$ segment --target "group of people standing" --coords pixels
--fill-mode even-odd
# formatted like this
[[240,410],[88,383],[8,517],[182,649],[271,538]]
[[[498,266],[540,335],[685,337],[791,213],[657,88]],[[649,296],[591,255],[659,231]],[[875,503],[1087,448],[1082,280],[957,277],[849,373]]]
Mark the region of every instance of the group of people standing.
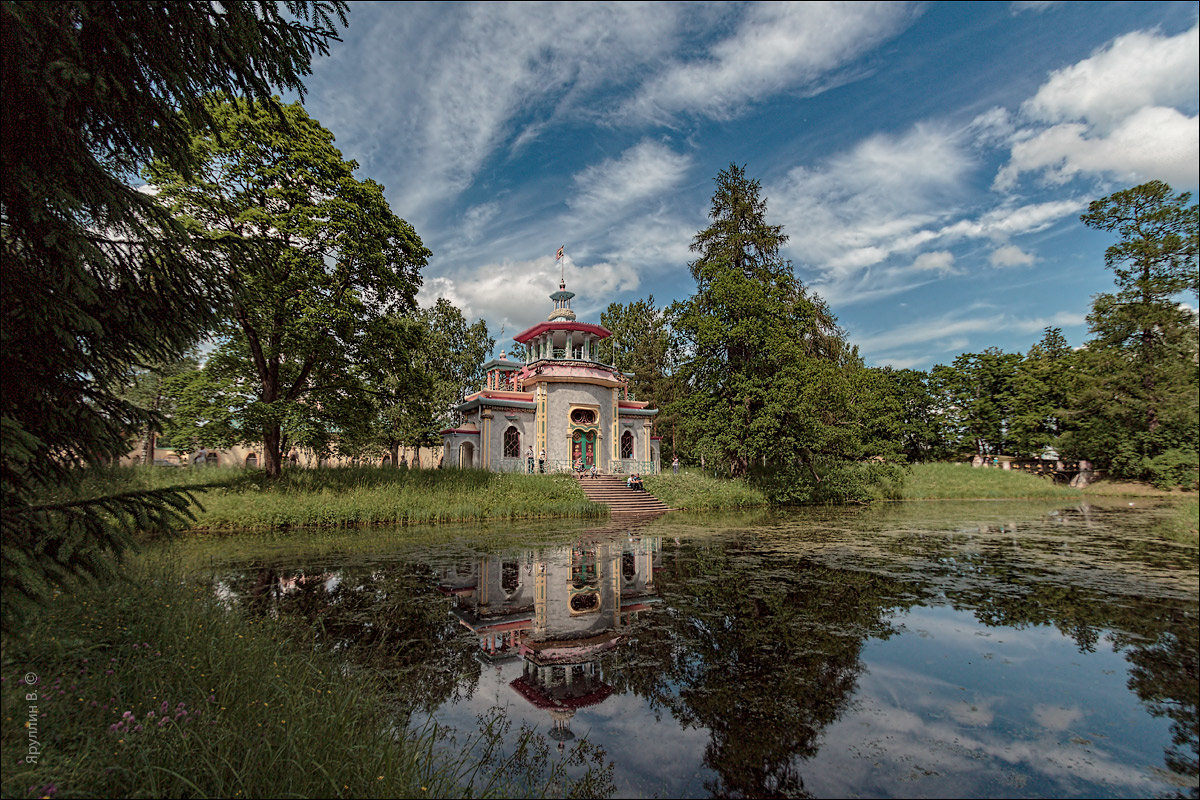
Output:
[[[526,456],[527,464],[527,474],[534,474],[534,452],[532,446],[527,448]],[[537,473],[545,473],[545,468],[546,454],[544,448],[540,453],[537,460]]]

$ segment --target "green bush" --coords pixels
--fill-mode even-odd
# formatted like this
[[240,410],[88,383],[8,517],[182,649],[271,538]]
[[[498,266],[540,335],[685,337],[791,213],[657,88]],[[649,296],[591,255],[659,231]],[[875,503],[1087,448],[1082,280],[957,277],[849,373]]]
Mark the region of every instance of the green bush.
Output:
[[1194,490],[1200,488],[1200,455],[1194,450],[1175,448],[1166,451],[1156,457],[1144,460],[1143,472],[1147,480],[1160,489],[1184,488]]

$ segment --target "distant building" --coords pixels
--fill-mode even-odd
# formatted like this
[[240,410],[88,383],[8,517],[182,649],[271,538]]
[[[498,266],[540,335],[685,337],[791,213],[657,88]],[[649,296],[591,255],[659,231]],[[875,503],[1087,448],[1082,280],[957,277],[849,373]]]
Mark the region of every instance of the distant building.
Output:
[[[265,463],[262,445],[241,445],[219,449],[198,447],[190,452],[156,444],[154,454],[154,465],[173,467],[262,467]],[[390,467],[390,455],[375,455],[358,458],[338,457],[318,458],[312,451],[293,446],[283,457],[283,467],[374,466]],[[413,468],[437,468],[441,460],[441,447],[401,448],[398,457],[403,465]],[[128,453],[120,459],[120,466],[138,466],[143,464],[146,456],[144,441],[136,440]]]
[[546,320],[513,337],[526,348],[527,362],[509,361],[502,350],[500,357],[485,364],[486,388],[467,397],[457,408],[464,422],[441,432],[446,467],[471,467],[510,472],[535,471],[562,472],[580,464],[607,473],[655,473],[659,467],[659,439],[651,435],[654,416],[659,412],[644,402],[629,399],[629,377],[600,359],[600,342],[613,334],[600,325],[578,322],[569,304],[574,295],[560,282],[559,290],[549,296],[555,306]]

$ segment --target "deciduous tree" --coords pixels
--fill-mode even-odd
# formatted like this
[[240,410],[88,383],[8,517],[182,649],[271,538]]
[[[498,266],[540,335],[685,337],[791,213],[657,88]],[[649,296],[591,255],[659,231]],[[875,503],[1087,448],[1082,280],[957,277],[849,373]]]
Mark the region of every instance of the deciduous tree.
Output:
[[297,104],[281,107],[266,103],[212,99],[206,107],[215,127],[195,133],[191,171],[185,174],[165,162],[154,162],[147,174],[165,204],[213,251],[220,252],[222,273],[229,286],[231,314],[216,327],[223,342],[205,369],[244,391],[253,386],[242,410],[247,440],[262,442],[267,473],[276,477],[281,471],[285,422],[318,418],[333,407],[355,407],[359,377],[349,366],[370,360],[363,347],[368,326],[386,314],[410,312],[428,252],[411,226],[391,212],[379,183],[355,178],[356,163],[345,159],[333,143],[333,136]]

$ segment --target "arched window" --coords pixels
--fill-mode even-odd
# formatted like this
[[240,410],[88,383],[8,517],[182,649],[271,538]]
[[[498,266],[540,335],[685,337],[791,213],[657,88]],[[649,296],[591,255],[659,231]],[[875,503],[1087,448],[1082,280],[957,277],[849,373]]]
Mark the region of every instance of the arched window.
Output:
[[501,586],[506,596],[510,598],[515,594],[520,584],[520,575],[519,564],[515,561],[504,561],[501,566]]
[[585,409],[574,409],[571,414],[571,422],[578,424],[593,424],[596,420],[596,415],[593,410]]
[[205,464],[208,466],[218,466],[218,457],[216,453],[210,451],[206,453],[205,460]]
[[515,426],[509,426],[505,431],[504,435],[503,450],[503,457],[508,458],[520,458],[520,434],[518,430]]
[[625,581],[632,581],[636,575],[636,562],[634,554],[630,552],[626,552],[622,554],[622,575]]
[[634,451],[634,443],[633,434],[629,431],[625,431],[621,437],[621,459],[632,459]]
[[251,453],[246,457],[245,462],[245,466],[248,468],[253,468],[257,467],[258,463],[257,455],[255,453]]

